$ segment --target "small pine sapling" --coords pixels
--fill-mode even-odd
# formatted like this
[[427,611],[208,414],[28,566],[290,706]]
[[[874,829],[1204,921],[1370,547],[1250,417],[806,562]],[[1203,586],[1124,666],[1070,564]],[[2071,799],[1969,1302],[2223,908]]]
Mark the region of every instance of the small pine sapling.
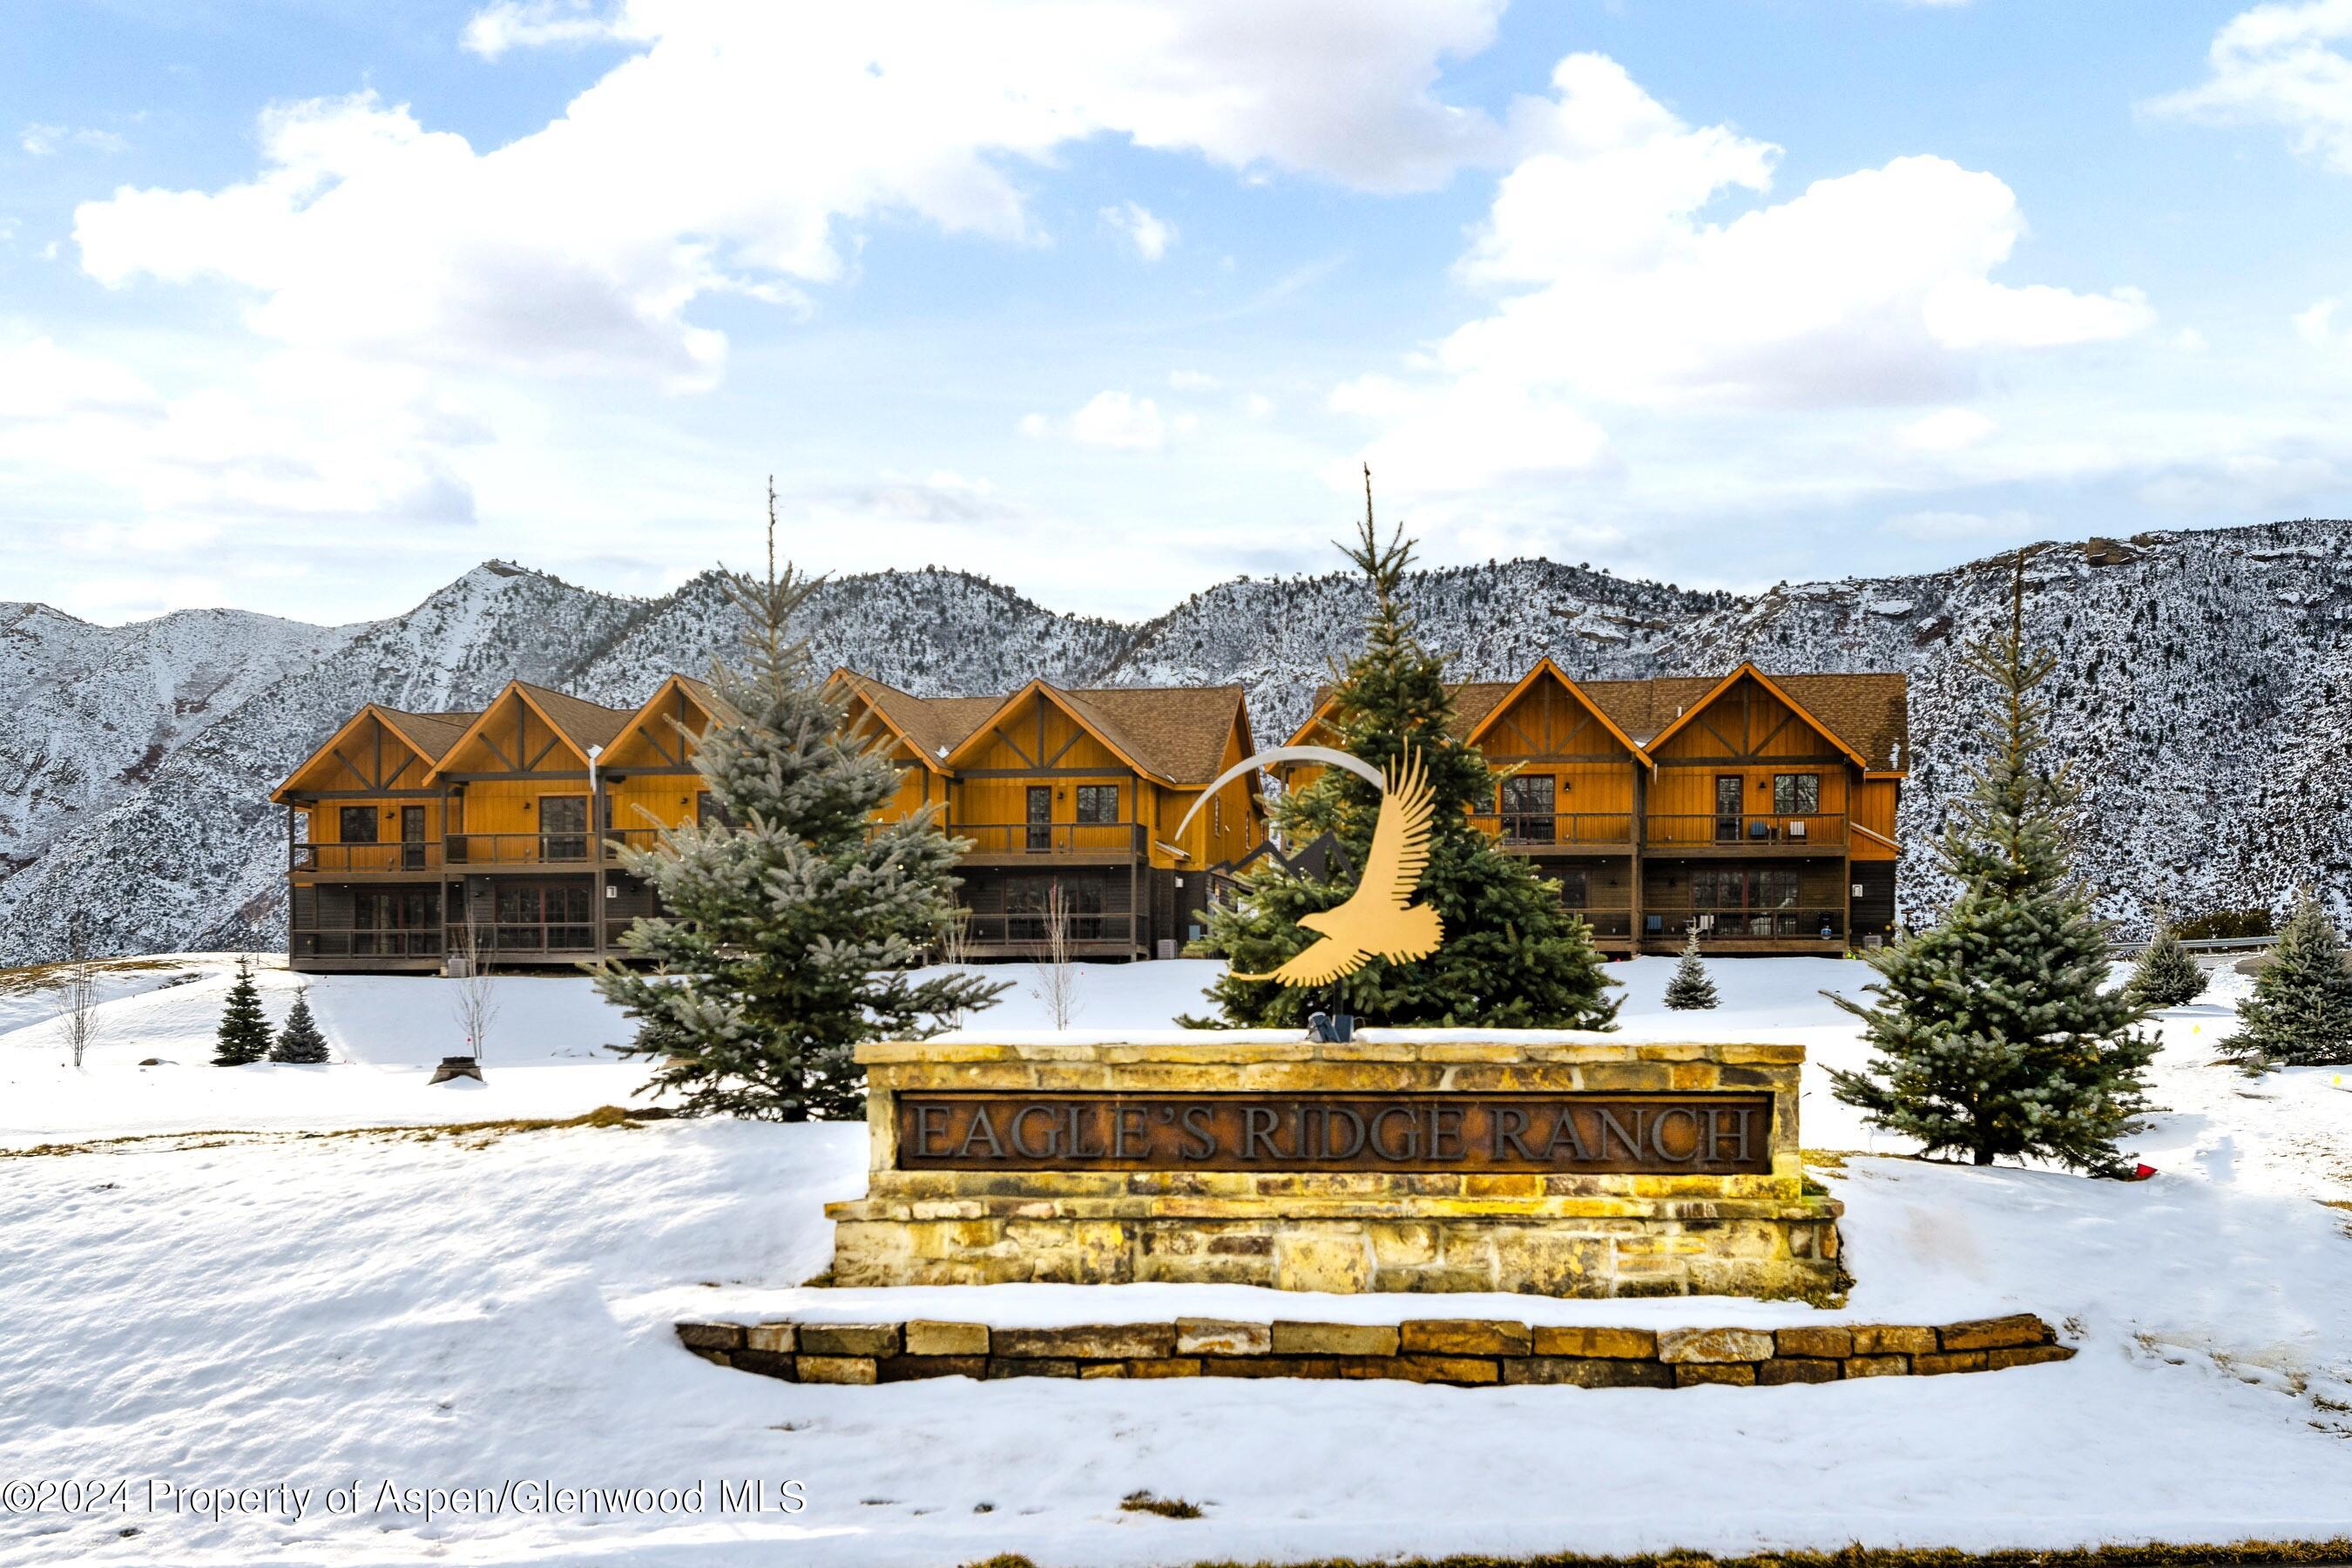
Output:
[[216,1036],[216,1050],[212,1065],[228,1067],[247,1065],[263,1059],[270,1049],[271,1037],[255,981],[252,962],[248,956],[239,958],[236,980],[232,984]]
[[306,988],[299,992],[268,1054],[271,1062],[298,1065],[325,1065],[331,1059],[328,1043],[308,1005]]
[[2252,994],[2239,1008],[2240,1028],[2220,1047],[2252,1077],[2279,1066],[2352,1065],[2352,975],[2347,975],[2340,936],[2309,889],[2303,889],[2296,909],[2255,981]]
[[2196,1000],[2205,991],[2209,978],[2183,944],[2171,921],[2159,910],[2152,940],[2137,960],[2127,988],[2133,998],[2152,1010],[2183,1006]]
[[1695,929],[1690,934],[1678,963],[1664,990],[1664,1002],[1668,1008],[1677,1010],[1703,1010],[1716,1008],[1719,1000],[1717,989],[1701,957],[1698,933]]

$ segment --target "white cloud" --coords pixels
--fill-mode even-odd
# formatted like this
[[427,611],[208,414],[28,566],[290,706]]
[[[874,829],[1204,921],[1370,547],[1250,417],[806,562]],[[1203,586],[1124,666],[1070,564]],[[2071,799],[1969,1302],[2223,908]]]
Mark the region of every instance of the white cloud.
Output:
[[2297,332],[2305,342],[2316,346],[2326,346],[2334,337],[2333,318],[2340,307],[2340,300],[2332,297],[2320,300],[2293,318],[2293,323]]
[[2148,101],[2144,108],[2152,113],[2216,124],[2274,124],[2287,129],[2294,152],[2337,173],[2352,174],[2352,58],[2337,46],[2352,42],[2352,0],[2310,0],[2304,4],[2260,4],[2223,24],[2208,48],[2208,78],[2197,86]]
[[618,16],[599,15],[586,0],[499,0],[470,17],[461,35],[461,47],[492,62],[511,49],[581,44],[626,37]]
[[[1554,98],[1519,104],[1511,121],[1525,155],[1506,176],[1460,267],[1465,280],[1495,289],[1498,303],[1436,343],[1415,386],[1381,400],[1406,420],[1381,437],[1392,470],[1472,485],[1515,468],[1546,472],[1597,460],[1605,446],[1598,406],[1610,404],[1664,416],[1706,408],[1817,409],[1946,401],[1973,391],[1988,354],[2119,339],[2145,329],[2154,313],[2136,289],[2098,295],[1993,280],[2025,230],[2015,195],[1999,178],[1927,155],[1814,183],[1790,199],[1717,221],[1706,211],[1730,195],[1768,192],[1780,149],[1725,128],[1687,126],[1602,56],[1574,55],[1554,70]],[[1467,444],[1455,455],[1416,444],[1442,438]],[[1368,399],[1350,393],[1334,405],[1370,414]]]
[[1159,217],[1139,204],[1130,201],[1100,209],[1099,216],[1105,225],[1124,237],[1142,260],[1152,262],[1160,259],[1178,237],[1178,229],[1171,222]]
[[[478,13],[466,43],[485,55],[601,32],[636,47],[546,128],[484,150],[370,92],[273,107],[261,120],[262,166],[251,179],[214,191],[127,189],[77,210],[84,268],[101,281],[225,279],[256,295],[252,326],[285,342],[399,360],[480,363],[536,372],[651,374],[680,387],[709,384],[723,365],[725,339],[689,315],[698,300],[731,292],[787,300],[845,279],[859,226],[883,214],[910,216],[947,232],[1020,242],[1036,237],[1016,167],[1098,134],[1242,170],[1295,172],[1375,191],[1426,188],[1496,148],[1499,131],[1486,116],[1441,102],[1431,90],[1442,59],[1486,46],[1501,0],[1320,0],[1276,7],[1206,7],[1169,0],[1065,5],[1056,0],[938,0],[886,7],[628,0],[604,20],[576,6],[506,4]],[[1132,229],[1139,252],[1173,233]]]
[[1105,390],[1062,420],[1034,413],[1024,416],[1018,426],[1024,435],[1033,437],[1061,436],[1078,444],[1124,451],[1157,450],[1164,446],[1171,430],[1179,434],[1190,433],[1198,426],[1196,416],[1181,414],[1171,420],[1164,416],[1155,400],[1121,390]]
[[2210,347],[2209,342],[2203,333],[2194,327],[2182,327],[2174,334],[2173,342],[2177,348],[2189,353],[2203,353]]
[[94,129],[74,129],[60,124],[27,123],[19,133],[19,147],[33,157],[52,156],[68,143],[109,154],[129,150],[129,141],[117,132]]
[[1197,392],[1215,389],[1220,384],[1219,378],[1210,374],[1191,370],[1181,369],[1169,373],[1168,385],[1174,390]]
[[1958,450],[1979,443],[1998,428],[1994,421],[1973,410],[1957,407],[1944,409],[1902,426],[1895,432],[1897,443],[1906,449],[1926,452],[1942,452]]
[[1988,514],[1963,510],[1923,510],[1890,517],[1885,524],[1886,531],[1922,540],[1963,542],[2021,537],[2034,529],[2034,519],[2026,511],[2012,510]]
[[1249,419],[1259,420],[1270,417],[1276,410],[1271,399],[1261,394],[1252,393],[1244,395],[1237,405],[1238,411]]

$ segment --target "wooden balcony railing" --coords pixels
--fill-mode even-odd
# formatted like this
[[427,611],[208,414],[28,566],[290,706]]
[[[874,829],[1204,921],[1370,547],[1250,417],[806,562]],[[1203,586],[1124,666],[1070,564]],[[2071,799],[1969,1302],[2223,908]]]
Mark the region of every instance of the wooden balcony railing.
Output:
[[373,929],[338,928],[293,930],[290,933],[291,955],[297,958],[399,958],[438,957],[444,952],[444,934],[438,927]]
[[370,843],[290,844],[289,847],[289,870],[337,874],[373,874],[438,870],[442,864],[441,845],[427,841],[398,841]]
[[1843,849],[1846,840],[1846,819],[1843,815],[1816,813],[1786,814],[1746,813],[1649,815],[1644,823],[1644,841],[1647,846],[1703,849]]
[[956,822],[943,829],[951,837],[969,840],[972,847],[965,853],[976,857],[1091,858],[1103,859],[1140,858],[1145,851],[1145,828],[1139,823],[973,824]]
[[1475,829],[1498,838],[1505,848],[1538,852],[1560,847],[1631,847],[1633,842],[1633,816],[1629,813],[1555,813],[1486,812],[1470,814],[1469,821]]
[[[1042,914],[972,913],[967,917],[967,942],[973,948],[997,957],[1009,951],[1025,953],[1041,951],[1046,944],[1046,918]],[[1136,917],[1131,913],[1082,914],[1074,912],[1066,916],[1070,942],[1080,945],[1110,943],[1131,947],[1136,939]]]
[[1736,944],[1743,942],[1818,940],[1839,940],[1845,931],[1845,910],[1842,908],[1795,907],[1766,910],[1678,910],[1649,912],[1663,915],[1665,935],[1680,938],[1697,929],[1703,949],[1710,943]]

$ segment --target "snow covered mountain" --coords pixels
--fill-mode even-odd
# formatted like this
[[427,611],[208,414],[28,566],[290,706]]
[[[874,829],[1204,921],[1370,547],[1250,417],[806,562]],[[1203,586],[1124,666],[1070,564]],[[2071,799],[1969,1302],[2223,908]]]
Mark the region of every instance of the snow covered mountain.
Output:
[[[78,910],[93,946],[116,952],[279,943],[284,825],[267,791],[363,700],[428,710],[480,703],[514,674],[615,704],[637,701],[670,669],[699,670],[731,640],[732,613],[716,573],[652,600],[605,595],[511,564],[486,563],[396,618],[331,629],[232,612],[187,612],[124,627],[93,627],[40,605],[0,605],[0,964],[54,955]],[[2084,860],[2107,913],[2134,929],[2159,897],[2178,910],[2283,902],[2305,879],[2352,914],[2352,522],[2310,521],[2041,547],[2029,565],[2029,633],[2055,654],[2060,742],[2086,789]],[[1972,686],[1960,650],[2008,610],[2007,557],[1920,575],[1776,587],[1753,596],[1694,592],[1535,559],[1422,573],[1409,590],[1424,637],[1464,679],[1507,679],[1548,652],[1574,676],[1714,673],[1747,657],[1773,670],[1906,670],[1912,678],[1913,775],[1905,807],[1906,904],[1916,912],[1937,897],[1924,847],[1971,752]],[[1349,575],[1237,580],[1202,593],[1140,626],[1055,613],[976,575],[925,568],[829,580],[810,602],[803,626],[821,665],[847,664],[920,694],[1008,690],[1033,673],[1070,683],[1244,682],[1261,744],[1295,727],[1315,685],[1355,646],[1365,602]]]

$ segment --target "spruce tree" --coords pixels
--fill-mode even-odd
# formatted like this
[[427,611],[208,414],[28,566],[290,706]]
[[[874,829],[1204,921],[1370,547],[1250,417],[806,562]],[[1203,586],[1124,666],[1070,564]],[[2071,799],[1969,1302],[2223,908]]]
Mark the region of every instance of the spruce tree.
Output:
[[820,583],[775,567],[772,483],[766,578],[732,575],[730,592],[746,622],[741,667],[713,664],[713,721],[698,741],[695,770],[722,809],[716,820],[665,829],[653,847],[621,851],[624,867],[657,889],[664,913],[636,921],[620,945],[651,971],[607,963],[595,973],[598,991],[640,1022],[635,1041],[621,1050],[658,1061],[646,1090],[673,1093],[684,1112],[795,1121],[860,1114],[865,1083],[851,1053],[860,1042],[936,1034],[947,1019],[990,1005],[1006,986],[960,973],[917,982],[908,973],[951,913],[961,842],[944,835],[930,810],[880,826],[871,817],[898,789],[898,773],[872,735],[845,733],[846,702],[824,689],[788,623]]
[[1701,958],[1698,933],[1694,929],[1689,937],[1679,962],[1664,990],[1664,1002],[1668,1008],[1677,1010],[1703,1010],[1715,1008],[1719,1004],[1717,989]]
[[331,1061],[328,1043],[308,1005],[306,988],[299,992],[268,1054],[272,1062],[300,1065],[323,1065]]
[[2299,893],[2296,908],[2256,979],[2252,995],[2239,1007],[2240,1028],[2220,1047],[2252,1076],[2280,1065],[2352,1065],[2352,975],[2347,975],[2339,935],[2307,887]]
[[[1383,544],[1374,526],[1368,468],[1365,518],[1355,547],[1340,547],[1367,579],[1373,599],[1364,649],[1337,673],[1332,720],[1339,748],[1386,772],[1411,748],[1423,760],[1436,799],[1427,863],[1415,900],[1436,908],[1445,926],[1443,945],[1426,959],[1399,963],[1375,958],[1333,986],[1297,987],[1225,974],[1209,989],[1222,1018],[1181,1020],[1193,1026],[1299,1027],[1338,993],[1345,1010],[1382,1024],[1451,1026],[1612,1028],[1618,1005],[1585,921],[1561,905],[1559,883],[1542,879],[1470,825],[1466,813],[1489,802],[1495,784],[1484,756],[1457,737],[1442,660],[1421,647],[1401,594],[1413,548],[1399,530]],[[1303,790],[1284,794],[1272,808],[1275,825],[1290,843],[1306,844],[1328,831],[1339,847],[1327,880],[1297,875],[1270,862],[1244,878],[1242,895],[1211,910],[1204,946],[1226,956],[1236,973],[1268,973],[1317,940],[1297,920],[1346,901],[1366,860],[1382,795],[1370,783],[1344,769],[1328,768]]]
[[270,1048],[271,1037],[256,984],[250,958],[241,956],[216,1035],[216,1050],[212,1065],[228,1067],[247,1065],[263,1059]]
[[1873,1125],[1918,1140],[1929,1153],[1962,1151],[1981,1165],[2001,1157],[2040,1156],[2107,1174],[2121,1165],[2116,1140],[2145,1127],[2145,1070],[2158,1043],[2136,1028],[2147,1010],[2120,988],[2108,991],[2109,938],[2070,867],[2067,816],[2074,797],[2070,780],[2050,762],[2046,700],[2038,695],[2055,662],[2049,654],[2028,654],[2022,632],[2023,559],[2019,557],[2007,628],[1970,647],[1965,665],[1991,688],[1988,755],[1974,767],[1974,787],[1937,847],[1937,859],[1962,890],[1937,924],[1866,957],[1880,978],[1864,989],[1880,999],[1869,1007],[1836,995],[1831,999],[1863,1020],[1874,1057],[1864,1072],[1832,1071],[1837,1098],[1862,1109]]
[[2189,1005],[2203,994],[2209,981],[2206,973],[2183,945],[2175,927],[2162,910],[2158,911],[2155,933],[2136,962],[2127,987],[2132,997],[2152,1011]]

